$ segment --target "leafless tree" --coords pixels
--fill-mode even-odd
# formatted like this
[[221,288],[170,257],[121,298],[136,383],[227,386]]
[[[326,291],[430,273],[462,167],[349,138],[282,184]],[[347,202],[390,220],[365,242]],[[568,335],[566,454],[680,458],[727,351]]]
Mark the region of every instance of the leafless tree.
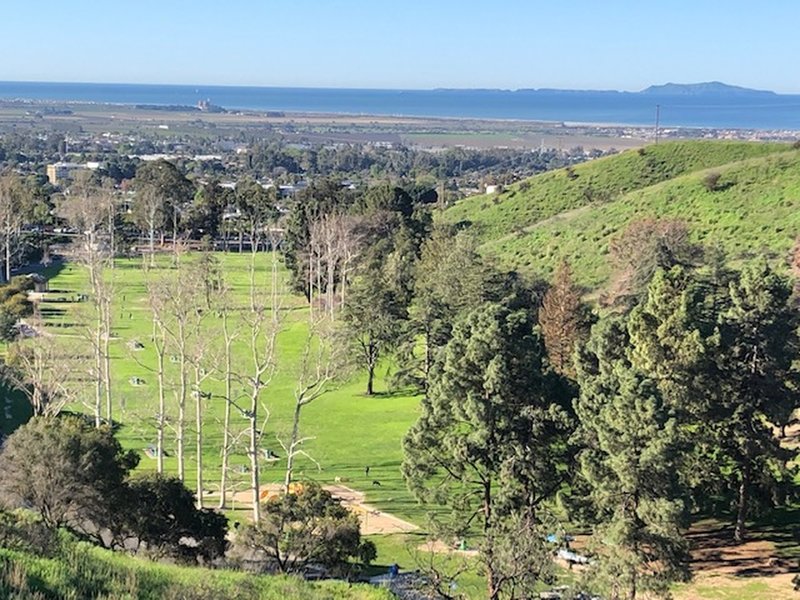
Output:
[[273,252],[266,282],[259,281],[258,272],[258,255],[256,245],[253,244],[250,265],[249,307],[242,315],[243,326],[248,335],[248,346],[250,357],[250,369],[238,378],[244,385],[249,407],[241,411],[248,420],[247,435],[250,466],[253,518],[255,523],[260,520],[260,470],[259,465],[260,443],[264,426],[269,416],[266,406],[262,406],[262,393],[270,383],[274,374],[276,365],[276,340],[281,324],[280,287],[277,255]]
[[331,321],[335,321],[337,306],[344,306],[348,276],[354,270],[364,238],[359,218],[342,214],[330,213],[321,216],[309,224],[309,240],[307,251],[309,297],[313,319],[314,315],[314,293],[316,289],[318,297],[317,303],[321,304],[319,298],[324,292],[325,302],[325,311]]
[[233,345],[241,334],[241,320],[233,319],[234,313],[231,289],[223,282],[214,303],[215,308],[221,320],[221,326],[223,349],[222,369],[217,370],[224,382],[225,389],[224,394],[223,440],[221,450],[220,496],[219,508],[224,508],[227,502],[228,480],[228,474],[230,466],[230,457],[233,447],[232,424],[231,420],[233,403],[233,379],[234,375],[233,364]]
[[[177,421],[175,425],[176,447],[179,480],[185,480],[185,467],[187,424],[187,401],[191,392],[192,349],[193,339],[199,329],[198,320],[202,319],[203,313],[199,306],[202,293],[195,274],[179,261],[176,269],[153,279],[150,284],[150,302],[157,331],[155,338],[165,343],[163,347],[169,352],[174,352],[170,359],[175,363],[178,374],[177,384],[173,387],[177,412]],[[163,378],[164,369],[162,364],[158,369],[160,381],[159,385],[161,398],[160,403],[164,403],[163,395],[166,385]],[[160,407],[159,437],[163,436],[164,412]],[[163,362],[163,354],[160,355],[159,361]]]
[[338,344],[332,335],[330,322],[319,320],[309,324],[309,330],[301,359],[297,382],[294,392],[295,403],[291,431],[288,443],[280,442],[287,456],[284,484],[287,493],[292,481],[295,461],[296,457],[303,455],[315,462],[302,448],[303,444],[311,438],[301,437],[300,430],[301,417],[303,408],[326,394],[344,374],[348,362],[345,355],[346,347],[342,344]]
[[110,350],[112,319],[113,279],[106,273],[113,263],[112,240],[107,229],[109,221],[113,221],[113,189],[108,186],[101,187],[92,184],[90,172],[78,172],[69,192],[59,206],[59,212],[79,233],[72,247],[73,257],[88,270],[92,313],[87,320],[86,334],[92,349],[94,364],[92,375],[95,391],[94,413],[96,426],[100,426],[102,419],[102,408],[104,398],[106,418],[111,423],[113,415]]
[[42,322],[33,322],[31,330],[37,333],[33,337],[20,339],[9,347],[6,363],[2,370],[2,377],[8,384],[24,393],[31,405],[34,415],[50,415],[59,413],[65,405],[77,399],[79,391],[85,382],[76,381],[76,375],[81,372],[82,357],[64,347],[63,341],[45,331]]

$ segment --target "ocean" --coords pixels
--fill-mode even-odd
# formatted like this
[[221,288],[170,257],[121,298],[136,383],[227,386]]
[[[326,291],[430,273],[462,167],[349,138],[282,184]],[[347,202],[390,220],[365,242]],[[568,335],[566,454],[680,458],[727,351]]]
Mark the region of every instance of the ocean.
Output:
[[400,90],[164,85],[17,82],[0,82],[0,98],[121,104],[180,105],[194,106],[202,99],[227,109],[345,114],[491,119],[533,120],[560,122],[649,126],[654,124],[658,105],[662,127],[686,127],[777,130],[800,130],[800,95],[738,94],[668,95],[621,92],[538,90]]

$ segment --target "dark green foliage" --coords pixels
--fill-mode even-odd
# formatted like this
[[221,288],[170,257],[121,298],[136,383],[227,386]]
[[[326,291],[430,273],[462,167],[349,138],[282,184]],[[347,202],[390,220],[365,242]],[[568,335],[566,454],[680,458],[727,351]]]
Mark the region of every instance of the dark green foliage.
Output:
[[[779,483],[792,481],[792,474],[784,467],[791,454],[782,449],[770,425],[783,425],[798,405],[797,374],[791,367],[800,347],[797,335],[797,316],[788,303],[791,292],[790,284],[761,261],[744,267],[739,278],[729,286],[730,301],[728,309],[720,315],[721,351],[718,355],[719,379],[718,383],[720,416],[731,425],[723,446],[734,461],[736,474],[739,484],[737,505],[736,538],[743,539],[745,523],[757,498],[753,497],[756,491]],[[779,502],[783,499],[773,490],[770,501]]]
[[59,542],[58,533],[30,513],[19,511],[17,512],[0,512],[0,548],[21,552],[25,552],[48,557],[56,555],[59,549]]
[[407,315],[405,306],[399,301],[396,293],[386,281],[382,273],[365,272],[350,289],[343,315],[343,327],[341,331],[346,343],[352,344],[356,350],[359,364],[367,369],[368,376],[366,393],[372,396],[374,375],[379,358],[397,345],[402,336]]
[[124,483],[128,473],[138,463],[138,455],[132,451],[124,451],[108,426],[96,428],[85,417],[64,415],[59,417],[36,417],[20,428],[6,440],[0,455],[0,498],[5,506],[13,507],[24,506],[36,511],[48,527],[55,528],[61,526],[81,527],[87,520],[99,525],[109,522],[109,514],[114,511],[120,497],[124,492]]
[[736,508],[737,538],[744,536],[744,520],[760,509],[783,504],[792,480],[792,471],[785,466],[790,454],[781,447],[773,428],[785,425],[798,405],[797,374],[792,365],[798,351],[797,316],[789,301],[791,285],[758,260],[734,275],[713,265],[707,274],[693,274],[677,269],[656,274],[644,303],[632,311],[630,322],[632,361],[657,382],[660,390],[679,417],[688,461],[683,482],[698,509],[715,510],[714,501],[724,500]]
[[450,535],[465,535],[474,521],[480,532],[490,598],[495,597],[504,589],[505,567],[496,561],[503,523],[511,517],[533,518],[540,503],[553,495],[565,481],[566,474],[562,469],[568,450],[565,442],[571,427],[568,392],[548,368],[541,338],[535,330],[532,311],[499,304],[486,304],[472,312],[455,326],[452,337],[431,371],[427,398],[423,399],[421,416],[404,439],[403,473],[411,490],[422,502],[445,505],[451,509]]
[[196,509],[194,494],[178,479],[157,474],[148,474],[133,478],[126,485],[123,506],[119,506],[114,516],[116,533],[118,543],[128,539],[134,539],[140,547],[144,545],[148,555],[155,557],[168,556],[185,562],[208,561],[223,556],[226,546],[227,520],[224,515],[208,509]]
[[687,547],[680,532],[685,516],[680,479],[679,425],[674,412],[659,391],[656,382],[632,367],[625,356],[625,335],[618,323],[597,327],[579,362],[578,379],[582,391],[576,405],[582,449],[580,456],[581,476],[589,486],[596,524],[593,533],[593,549],[598,555],[588,574],[592,586],[613,598],[635,598],[638,590],[666,596],[672,582],[686,578]]
[[11,282],[0,286],[0,341],[12,341],[17,335],[15,326],[20,319],[30,316],[33,312],[33,305],[28,298],[27,293],[35,288],[32,279],[24,277],[13,277]]
[[376,557],[373,542],[361,540],[358,518],[318,484],[307,482],[300,485],[299,491],[281,495],[266,502],[261,522],[244,526],[237,535],[236,544],[243,548],[262,553],[273,562],[276,569],[283,573],[302,573],[310,565],[321,565],[335,573],[344,574],[349,570],[351,560],[367,565]]

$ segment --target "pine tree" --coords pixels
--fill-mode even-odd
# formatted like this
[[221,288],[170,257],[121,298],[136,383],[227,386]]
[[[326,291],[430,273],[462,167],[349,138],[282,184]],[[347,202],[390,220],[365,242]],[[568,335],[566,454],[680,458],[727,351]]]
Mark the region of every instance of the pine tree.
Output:
[[414,495],[424,503],[443,504],[452,508],[453,533],[465,532],[476,519],[480,523],[482,556],[486,568],[488,596],[496,599],[511,582],[508,567],[498,554],[506,520],[514,516],[534,519],[538,505],[557,491],[566,475],[558,466],[566,461],[566,438],[570,431],[569,397],[559,390],[558,381],[546,367],[543,344],[535,331],[530,309],[513,310],[501,304],[488,304],[473,311],[454,328],[453,335],[431,373],[428,397],[423,400],[421,416],[404,439],[403,473]]
[[754,492],[760,486],[774,487],[776,483],[791,481],[791,474],[784,466],[791,455],[779,445],[772,427],[779,424],[798,407],[797,374],[791,367],[800,347],[797,332],[797,315],[788,303],[792,291],[788,281],[774,272],[763,260],[744,268],[739,279],[730,285],[730,308],[719,317],[723,351],[719,354],[719,390],[722,405],[729,415],[728,452],[734,461],[738,484],[735,538],[740,542],[745,536],[745,526]]
[[654,382],[632,366],[624,356],[624,327],[617,321],[595,328],[592,342],[582,354],[578,372],[581,391],[576,407],[584,449],[580,455],[581,475],[589,486],[597,520],[593,536],[598,557],[589,574],[590,581],[613,599],[625,598],[634,600],[641,591],[665,596],[671,583],[686,577],[686,545],[680,533],[684,512],[678,475],[680,463],[678,421]]

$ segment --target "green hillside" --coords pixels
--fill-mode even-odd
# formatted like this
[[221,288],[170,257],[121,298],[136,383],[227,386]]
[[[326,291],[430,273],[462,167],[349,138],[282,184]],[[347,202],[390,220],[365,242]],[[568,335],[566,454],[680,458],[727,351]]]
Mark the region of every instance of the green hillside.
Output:
[[[517,185],[486,207],[486,196],[468,199],[444,213],[444,219],[449,222],[470,221],[473,229],[483,241],[483,249],[507,267],[531,273],[547,274],[564,258],[571,262],[581,283],[590,287],[601,286],[609,277],[608,242],[631,222],[645,218],[680,218],[687,222],[696,241],[722,247],[734,260],[764,250],[770,257],[783,258],[800,230],[800,152],[778,144],[710,142],[681,142],[648,147],[643,154],[633,151],[575,167],[572,178],[563,170],[548,173]],[[581,187],[608,190],[629,188],[628,192],[605,196],[602,201],[578,197],[577,190]],[[660,181],[649,181],[643,164],[659,161],[661,174],[671,174]],[[710,172],[720,173],[718,190],[708,191],[703,178]]]
[[77,542],[68,535],[63,535],[57,552],[52,556],[44,557],[32,552],[0,548],[0,597],[22,600],[99,599],[160,600],[216,600],[229,599],[250,600],[256,598],[267,600],[335,600],[340,599],[387,600],[393,596],[387,591],[364,584],[354,585],[338,581],[311,583],[296,577],[255,575],[250,573],[183,567],[157,563],[98,548],[84,542]]
[[485,240],[493,240],[522,231],[524,228],[569,210],[611,202],[628,192],[644,188],[691,172],[787,150],[786,144],[706,141],[683,141],[664,143],[581,164],[571,168],[552,171],[515,184],[501,194],[469,197],[445,212],[444,220],[451,223],[466,223]]

